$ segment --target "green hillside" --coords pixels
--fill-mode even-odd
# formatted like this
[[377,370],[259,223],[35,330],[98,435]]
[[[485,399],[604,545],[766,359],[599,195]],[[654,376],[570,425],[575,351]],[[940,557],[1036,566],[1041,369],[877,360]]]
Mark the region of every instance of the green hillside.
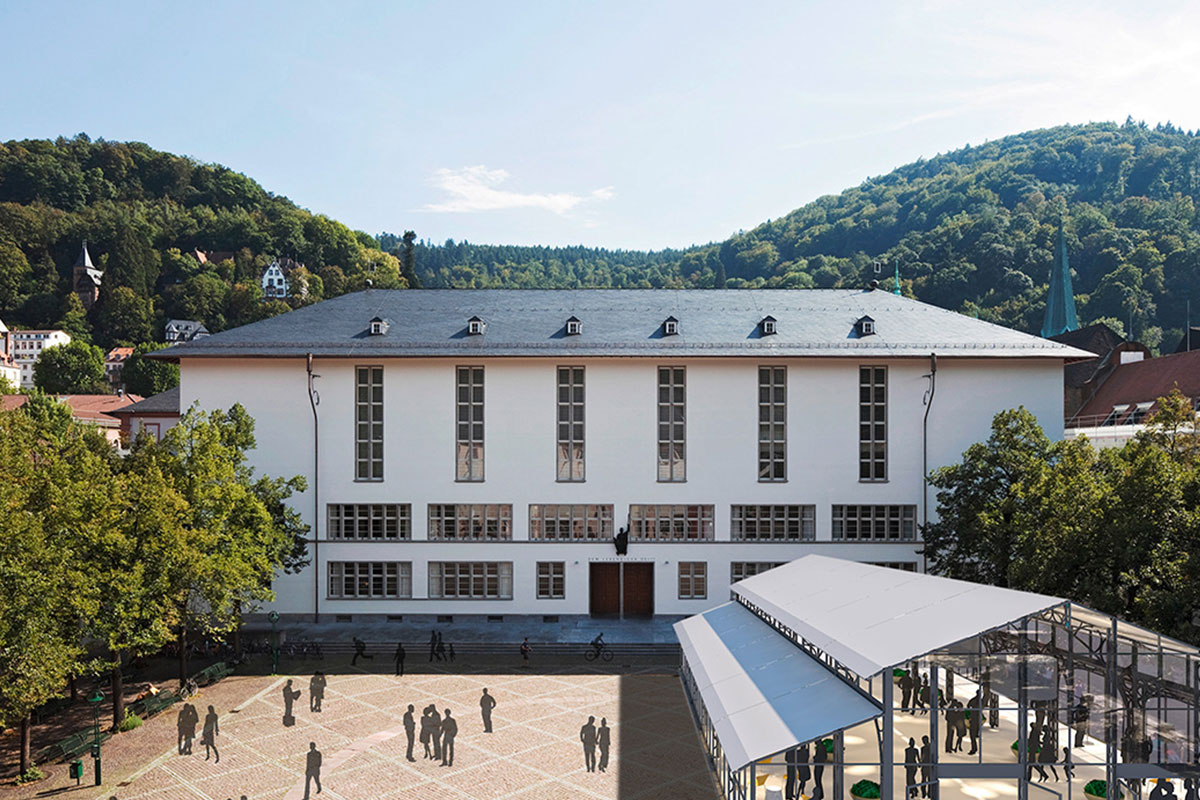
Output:
[[[1030,331],[1039,330],[1057,225],[1064,219],[1081,323],[1107,319],[1150,345],[1173,346],[1185,323],[1185,299],[1200,283],[1200,137],[1163,124],[1155,128],[1128,121],[1031,131],[909,164],[836,195],[827,196],[721,243],[679,250],[641,251],[413,242],[410,252],[416,275],[424,286],[500,287],[791,287],[861,286],[873,277],[872,261],[886,259],[883,282],[890,289],[893,265],[900,267],[903,291],[924,300]],[[372,237],[300,208],[232,170],[153,150],[144,144],[92,141],[81,135],[73,139],[0,143],[0,319],[23,326],[56,325],[104,344],[158,340],[165,317],[200,319],[214,331],[274,314],[299,304],[361,288],[369,278],[378,286],[405,286],[404,243],[393,233]],[[291,257],[306,265],[307,299],[263,302],[256,279],[275,255]],[[71,268],[83,238],[106,273],[100,303],[85,315],[70,292]],[[201,265],[190,254],[195,250],[233,253],[229,260]]]

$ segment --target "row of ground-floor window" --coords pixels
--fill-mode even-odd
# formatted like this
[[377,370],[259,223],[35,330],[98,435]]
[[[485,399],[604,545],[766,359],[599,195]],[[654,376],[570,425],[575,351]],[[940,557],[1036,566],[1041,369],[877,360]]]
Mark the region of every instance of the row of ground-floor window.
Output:
[[[513,561],[429,561],[427,565],[428,599],[447,599],[511,600],[514,596]],[[328,566],[328,599],[413,599],[413,561],[329,561]],[[594,604],[607,605],[595,595],[612,589],[622,594],[625,583],[638,585],[637,594],[653,593],[653,564],[645,562],[599,562],[590,565],[590,590]],[[709,563],[705,561],[679,561],[676,566],[678,599],[708,599]],[[566,561],[536,561],[535,599],[562,599],[566,597]],[[736,561],[729,564],[731,584],[777,566],[785,562],[758,562]],[[916,572],[916,562],[874,562],[879,565]]]
[[[430,503],[427,507],[427,539],[433,541],[504,541],[513,539],[513,505],[504,503],[478,504]],[[698,504],[630,504],[628,515],[628,535],[632,541],[715,541],[715,505]],[[614,504],[529,504],[527,539],[549,541],[602,541],[614,538]],[[816,505],[792,504],[783,505],[731,504],[729,515],[731,540],[762,541],[815,541],[817,516]],[[333,504],[327,506],[327,537],[336,540],[412,540],[413,507],[411,503]],[[912,541],[916,540],[915,505],[832,504],[830,511],[832,539],[846,541]]]

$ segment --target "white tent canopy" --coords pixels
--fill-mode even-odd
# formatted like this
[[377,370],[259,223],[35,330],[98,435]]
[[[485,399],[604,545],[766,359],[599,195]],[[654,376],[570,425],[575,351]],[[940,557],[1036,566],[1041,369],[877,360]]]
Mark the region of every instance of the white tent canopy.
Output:
[[731,768],[739,769],[752,762],[879,716],[882,709],[738,603],[726,603],[702,614],[691,617],[674,624],[686,661]]
[[809,555],[733,584],[733,592],[789,628],[864,678],[909,660],[1066,602],[1059,598],[904,571],[818,555]]

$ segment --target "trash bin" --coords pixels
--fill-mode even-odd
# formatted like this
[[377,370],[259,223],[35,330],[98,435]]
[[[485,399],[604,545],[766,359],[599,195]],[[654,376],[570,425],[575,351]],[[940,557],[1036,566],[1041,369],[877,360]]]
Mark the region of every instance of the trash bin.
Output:
[[69,777],[77,780],[77,782],[81,780],[83,775],[83,765],[82,760],[78,759],[70,761],[69,768]]

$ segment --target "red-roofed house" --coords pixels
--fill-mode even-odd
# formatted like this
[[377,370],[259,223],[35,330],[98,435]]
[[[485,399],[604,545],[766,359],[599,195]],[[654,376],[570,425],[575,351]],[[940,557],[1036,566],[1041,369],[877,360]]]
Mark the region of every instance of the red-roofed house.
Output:
[[[70,407],[73,419],[79,423],[96,427],[114,447],[120,443],[123,424],[119,417],[113,416],[111,412],[141,401],[142,396],[127,394],[115,395],[57,395],[56,399]],[[0,395],[0,410],[9,411],[23,407],[28,401],[27,395]]]
[[1195,407],[1200,409],[1200,351],[1190,351],[1118,364],[1077,413],[1068,419],[1064,433],[1066,437],[1085,435],[1096,445],[1102,447],[1123,445],[1140,430],[1145,419],[1156,407],[1156,399],[1169,394],[1176,385],[1184,395],[1192,399]]

